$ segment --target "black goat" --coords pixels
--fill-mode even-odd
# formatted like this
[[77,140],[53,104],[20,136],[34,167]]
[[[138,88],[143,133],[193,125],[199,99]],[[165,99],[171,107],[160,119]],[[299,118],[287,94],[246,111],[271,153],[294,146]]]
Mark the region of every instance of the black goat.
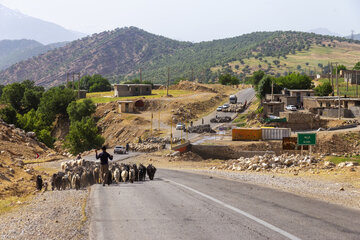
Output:
[[147,173],[149,177],[150,180],[153,180],[154,179],[155,171],[156,173],[156,168],[151,164],[149,165],[148,165],[147,169]]

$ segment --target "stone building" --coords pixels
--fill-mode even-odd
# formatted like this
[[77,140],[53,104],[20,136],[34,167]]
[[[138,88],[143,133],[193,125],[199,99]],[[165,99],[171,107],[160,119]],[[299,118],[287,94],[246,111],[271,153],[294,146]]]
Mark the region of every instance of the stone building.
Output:
[[114,84],[114,97],[136,96],[151,95],[152,93],[152,85],[150,84]]
[[283,112],[284,110],[284,102],[263,102],[263,113],[267,116],[273,115],[274,116],[279,116],[280,112]]

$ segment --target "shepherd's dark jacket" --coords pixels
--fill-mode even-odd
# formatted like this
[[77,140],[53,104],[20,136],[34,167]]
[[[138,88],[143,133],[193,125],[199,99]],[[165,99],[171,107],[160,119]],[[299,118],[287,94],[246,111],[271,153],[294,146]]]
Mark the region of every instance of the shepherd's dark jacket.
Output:
[[108,164],[108,159],[113,160],[113,155],[112,157],[109,153],[105,152],[101,152],[100,154],[96,154],[96,159],[99,159],[100,157],[101,165],[105,165]]

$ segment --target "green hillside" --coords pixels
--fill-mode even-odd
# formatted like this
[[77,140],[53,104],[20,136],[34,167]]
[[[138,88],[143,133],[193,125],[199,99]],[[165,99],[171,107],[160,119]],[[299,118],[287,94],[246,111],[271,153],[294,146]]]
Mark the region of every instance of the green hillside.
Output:
[[319,63],[325,65],[329,61],[337,60],[343,64],[350,66],[358,60],[360,49],[360,42],[342,38],[318,35],[310,33],[288,31],[266,32],[258,32],[242,35],[237,37],[198,43],[182,42],[155,35],[134,27],[99,33],[70,43],[64,47],[53,50],[41,55],[14,65],[5,70],[0,72],[0,83],[8,83],[28,79],[33,80],[38,84],[45,86],[53,86],[66,82],[66,72],[79,72],[83,75],[90,74],[101,74],[107,77],[113,82],[119,82],[139,77],[139,71],[141,67],[144,80],[149,80],[155,83],[163,83],[167,81],[167,69],[170,68],[171,81],[182,78],[191,79],[192,73],[195,79],[199,79],[206,82],[215,82],[219,74],[229,72],[243,79],[257,69],[264,69],[267,73],[276,75],[291,71],[304,71],[316,67],[320,70]]

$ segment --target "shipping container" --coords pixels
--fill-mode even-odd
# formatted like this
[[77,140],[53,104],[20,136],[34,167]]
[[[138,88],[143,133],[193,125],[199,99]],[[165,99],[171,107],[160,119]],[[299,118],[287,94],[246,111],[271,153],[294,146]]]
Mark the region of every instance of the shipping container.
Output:
[[290,137],[291,133],[291,129],[289,128],[262,128],[262,139],[265,140],[281,140],[285,137]]
[[235,141],[243,140],[252,141],[257,141],[262,139],[262,132],[261,128],[234,128],[236,129],[232,129],[232,140]]

